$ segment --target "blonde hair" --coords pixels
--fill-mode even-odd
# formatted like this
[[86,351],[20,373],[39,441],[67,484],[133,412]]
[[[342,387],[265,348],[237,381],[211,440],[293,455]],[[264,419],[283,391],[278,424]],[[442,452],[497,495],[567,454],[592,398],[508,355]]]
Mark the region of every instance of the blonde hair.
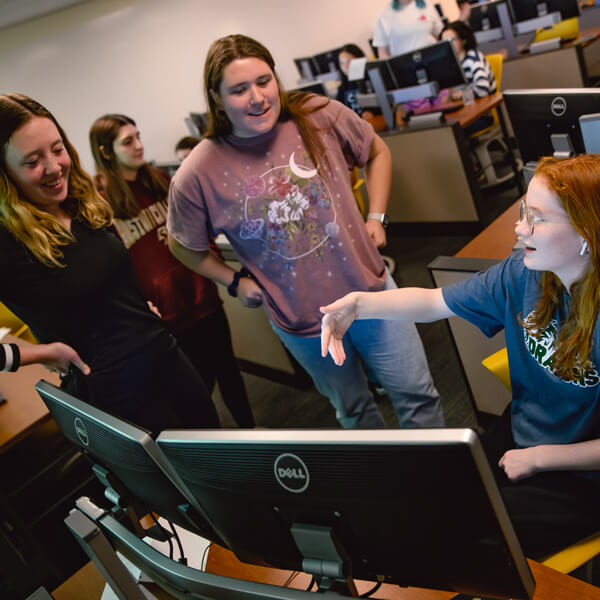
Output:
[[110,225],[112,218],[112,212],[106,201],[98,195],[89,176],[82,168],[76,151],[67,138],[65,133],[51,113],[40,104],[28,97],[20,94],[0,94],[0,223],[18,240],[25,245],[38,260],[48,267],[64,267],[60,260],[64,256],[61,248],[75,241],[73,234],[56,217],[45,211],[39,209],[29,201],[8,174],[5,161],[7,147],[13,134],[33,118],[38,117],[46,118],[52,121],[58,130],[71,161],[68,185],[68,196],[60,207],[72,218],[84,218],[94,230]]
[[[569,159],[542,158],[535,172],[535,176],[541,177],[552,191],[556,194],[567,213],[574,229],[587,243],[589,255],[589,265],[582,277],[570,287],[571,300],[566,320],[561,324],[552,361],[553,372],[565,380],[577,380],[591,367],[590,356],[593,343],[593,336],[600,307],[600,155],[580,155]],[[534,315],[521,325],[534,337],[547,328],[560,305],[566,291],[561,281],[553,272],[544,271],[540,283],[542,290]]]
[[234,60],[242,58],[258,58],[267,64],[273,73],[278,86],[281,108],[279,120],[293,119],[297,126],[303,141],[314,165],[327,164],[327,158],[319,132],[307,116],[325,106],[331,101],[323,96],[323,102],[307,105],[307,101],[315,97],[315,94],[296,91],[287,92],[283,90],[280,80],[275,70],[274,60],[268,49],[255,39],[239,34],[234,34],[219,39],[212,43],[209,49],[204,67],[204,89],[209,115],[206,138],[222,137],[232,133],[232,125],[218,101],[224,69]]

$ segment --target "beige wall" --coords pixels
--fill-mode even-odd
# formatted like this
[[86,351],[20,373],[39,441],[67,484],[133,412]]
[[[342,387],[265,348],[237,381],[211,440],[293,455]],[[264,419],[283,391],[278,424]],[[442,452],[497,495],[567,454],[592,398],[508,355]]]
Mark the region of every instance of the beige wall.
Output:
[[[0,31],[0,92],[23,92],[45,104],[58,118],[82,156],[85,168],[92,170],[87,134],[92,121],[104,112],[122,112],[136,119],[143,136],[148,158],[163,161],[173,160],[173,146],[178,138],[188,132],[182,120],[190,110],[203,111],[204,105],[201,90],[201,70],[208,46],[217,37],[236,32],[248,34],[262,41],[273,52],[284,86],[294,87],[298,77],[292,59],[355,41],[366,51],[376,16],[389,0],[189,0],[93,0],[62,11]],[[453,11],[455,0],[445,0]]]

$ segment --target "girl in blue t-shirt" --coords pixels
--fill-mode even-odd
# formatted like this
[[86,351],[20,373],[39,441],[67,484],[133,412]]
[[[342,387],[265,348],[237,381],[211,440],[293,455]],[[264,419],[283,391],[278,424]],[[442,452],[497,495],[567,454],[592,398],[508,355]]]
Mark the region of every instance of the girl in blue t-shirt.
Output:
[[450,286],[434,289],[408,288],[372,293],[353,292],[320,310],[325,314],[322,324],[322,356],[329,352],[338,366],[346,360],[342,339],[353,320],[380,318],[429,322],[457,315],[471,321],[489,336],[504,328],[511,372],[512,402],[502,418],[484,436],[483,441],[506,504],[526,555],[539,559],[600,529],[600,515],[595,507],[600,500],[600,380],[597,369],[600,363],[598,315],[600,300],[600,155],[582,155],[568,159],[542,158],[523,201],[516,232],[526,247],[487,271]]

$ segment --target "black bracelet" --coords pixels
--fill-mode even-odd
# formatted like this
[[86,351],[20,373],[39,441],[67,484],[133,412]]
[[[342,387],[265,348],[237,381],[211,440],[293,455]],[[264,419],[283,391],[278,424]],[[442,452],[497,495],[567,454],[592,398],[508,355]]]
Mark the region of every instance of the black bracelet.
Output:
[[227,288],[229,295],[233,297],[237,297],[237,292],[240,278],[245,277],[250,277],[250,274],[243,266],[242,269],[234,274],[233,280],[231,284]]
[[0,352],[0,371],[9,371],[13,372],[17,370],[20,365],[20,350],[18,345],[13,343],[9,343],[5,344],[2,344],[2,352]]

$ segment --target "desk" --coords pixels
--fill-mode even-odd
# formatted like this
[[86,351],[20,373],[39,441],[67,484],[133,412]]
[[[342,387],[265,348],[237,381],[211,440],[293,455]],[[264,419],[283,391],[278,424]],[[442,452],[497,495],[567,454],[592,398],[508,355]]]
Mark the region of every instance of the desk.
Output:
[[[50,418],[48,410],[34,388],[35,384],[42,378],[56,385],[60,385],[60,380],[57,374],[51,373],[40,365],[27,365],[14,373],[0,372],[0,392],[7,398],[7,402],[0,406],[0,454],[24,438],[36,427]],[[2,339],[2,343],[15,343],[20,341],[8,334]]]
[[[473,170],[468,152],[468,144],[462,129],[502,103],[502,95],[498,93],[477,100],[453,113],[446,115],[446,123],[424,128],[401,127],[394,131],[381,132],[382,138],[392,153],[392,185],[387,212],[391,223],[447,223],[476,224],[479,220],[475,203],[480,200],[480,191]],[[505,122],[499,110],[500,123],[506,138]],[[513,169],[517,168],[513,156]]]
[[[600,589],[596,587],[558,572],[533,561],[528,561],[537,585],[533,600],[600,600]],[[216,545],[212,545],[208,554],[206,570],[213,573],[254,581],[282,585],[289,579],[291,572],[245,564],[240,562],[231,552]],[[448,600],[457,594],[452,592],[414,588],[402,588],[391,585],[383,585],[371,598],[398,600]],[[290,587],[301,589],[306,589],[311,579],[308,575],[301,573],[291,581]],[[363,593],[374,585],[370,582],[357,582],[359,593]]]
[[394,131],[381,132],[382,138],[392,153],[392,185],[387,212],[391,223],[450,223],[475,224],[480,220],[474,203],[480,199],[480,191],[471,166],[467,143],[461,127],[463,123],[467,124],[487,112],[502,100],[499,93],[492,97],[481,99],[449,115],[446,123],[424,128],[401,127]]

